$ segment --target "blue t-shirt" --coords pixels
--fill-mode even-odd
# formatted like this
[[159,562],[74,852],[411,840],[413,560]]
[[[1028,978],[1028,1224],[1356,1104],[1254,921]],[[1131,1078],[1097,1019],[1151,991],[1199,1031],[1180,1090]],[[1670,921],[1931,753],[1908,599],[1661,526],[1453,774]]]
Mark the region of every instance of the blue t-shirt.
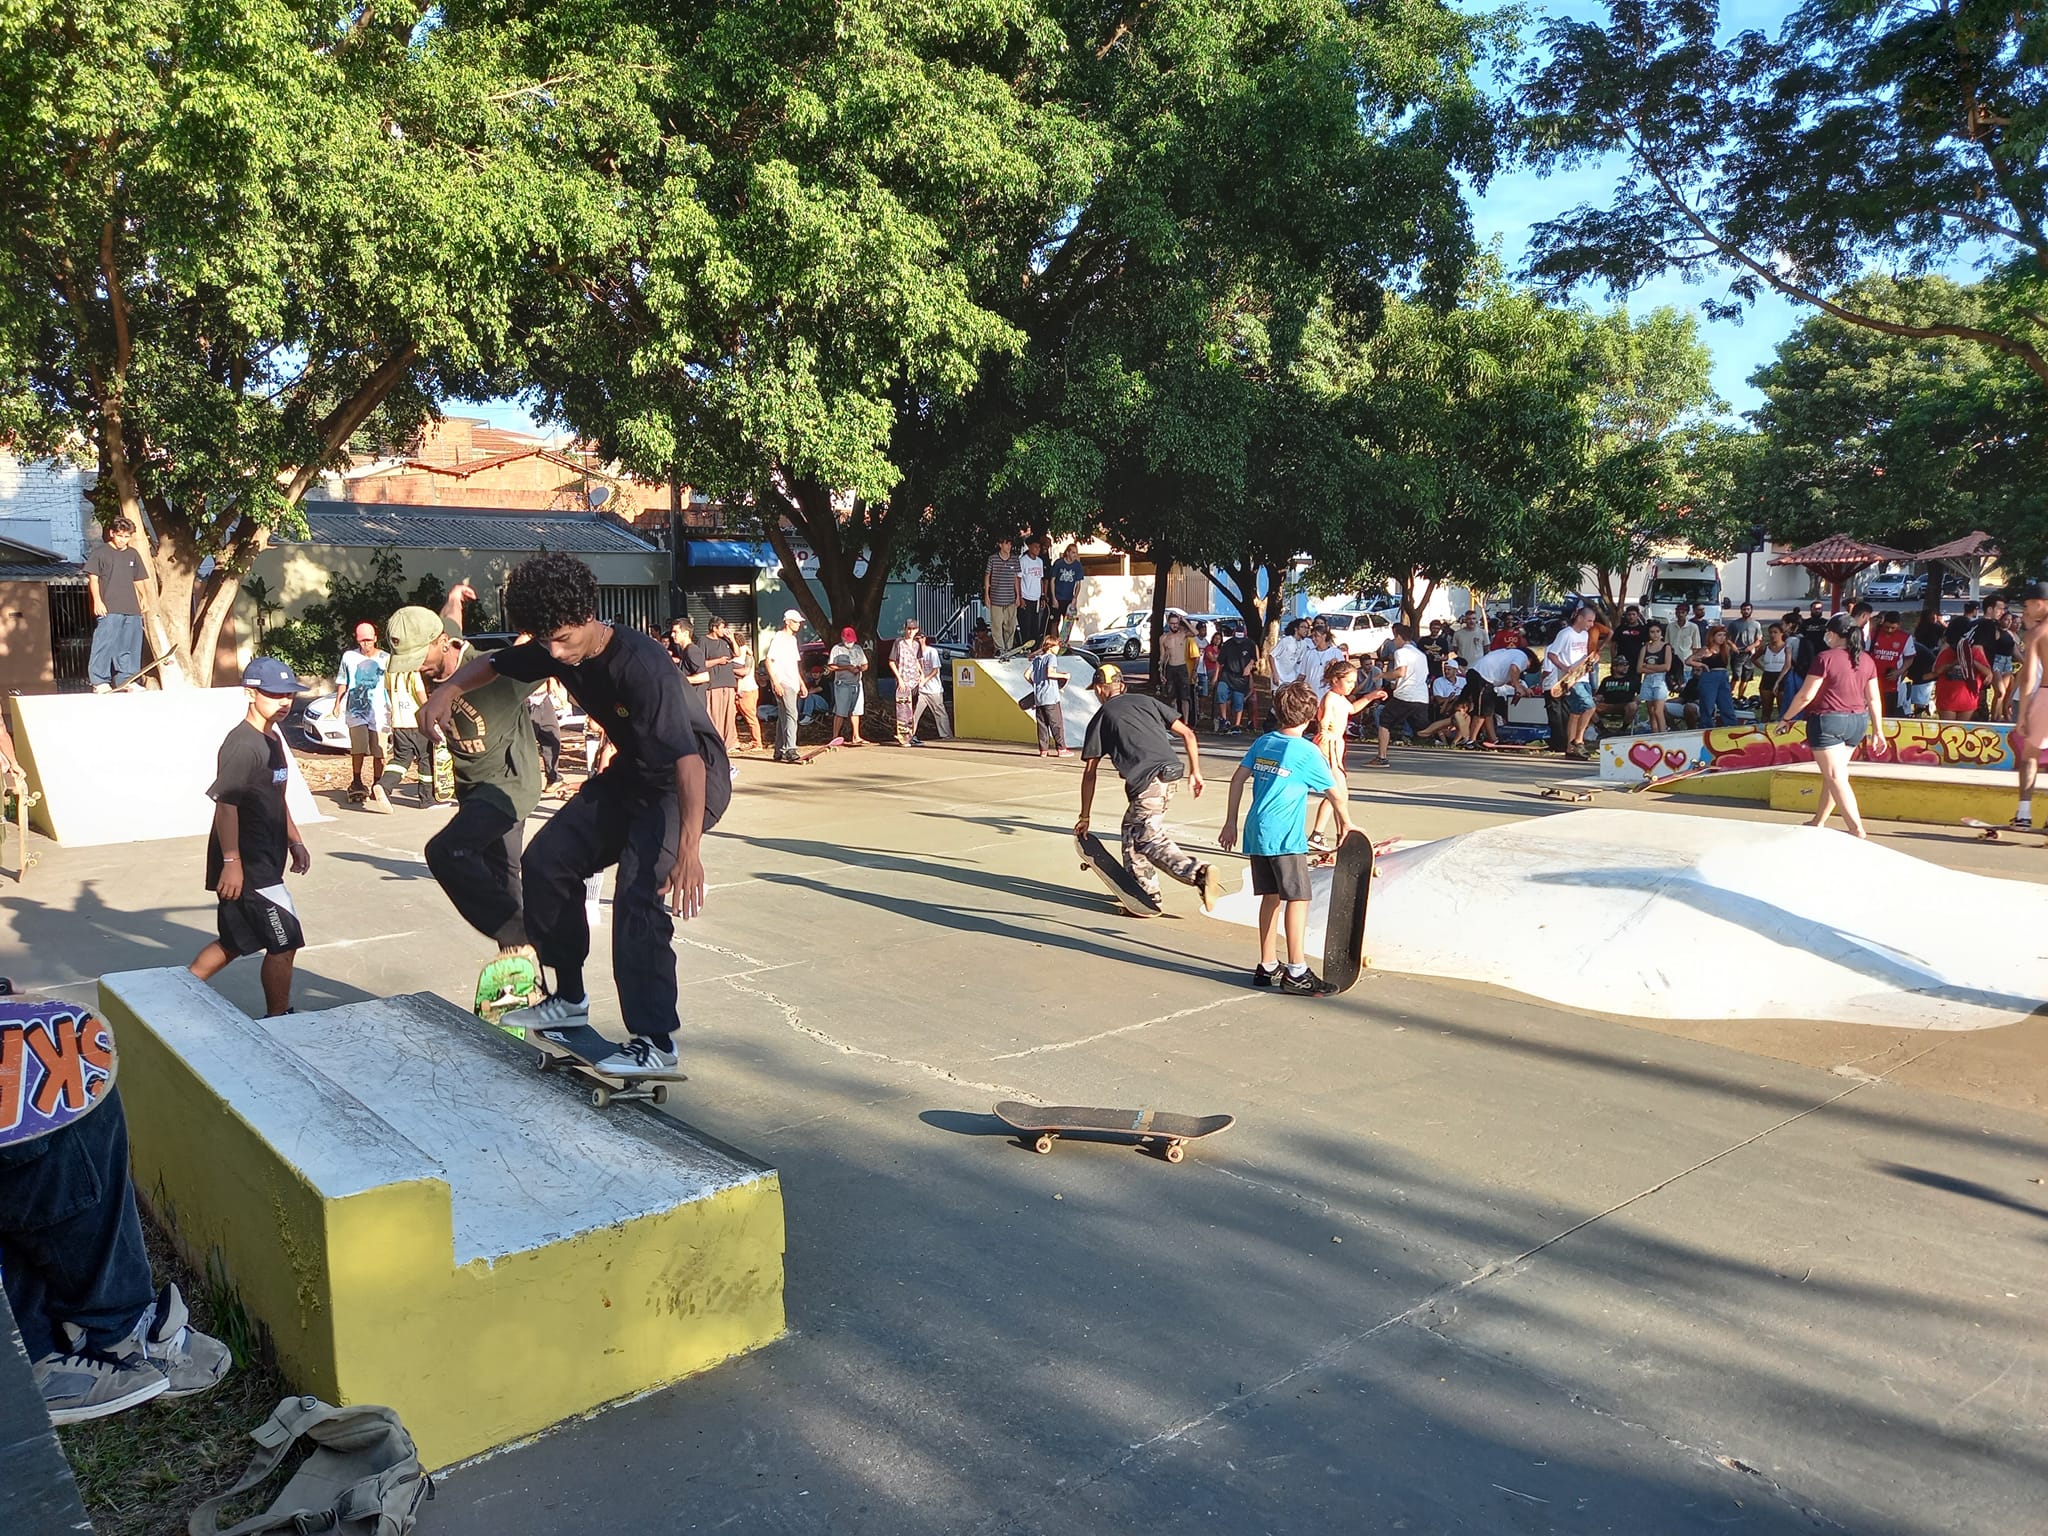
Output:
[[1243,765],[1251,770],[1252,788],[1243,841],[1245,853],[1267,856],[1309,852],[1306,818],[1309,799],[1338,783],[1322,753],[1300,736],[1270,731],[1257,739],[1245,755]]
[[1061,702],[1063,684],[1053,680],[1052,675],[1058,658],[1045,652],[1033,657],[1029,664],[1028,675],[1035,704],[1039,706],[1057,705]]

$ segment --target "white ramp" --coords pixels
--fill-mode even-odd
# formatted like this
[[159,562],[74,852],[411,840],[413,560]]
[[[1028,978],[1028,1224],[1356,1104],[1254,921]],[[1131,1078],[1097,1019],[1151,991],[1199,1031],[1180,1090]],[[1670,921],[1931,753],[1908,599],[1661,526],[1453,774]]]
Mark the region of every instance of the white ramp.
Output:
[[[1957,872],[1834,831],[1617,810],[1588,810],[1513,823],[1391,851],[1381,858],[1369,909],[1366,949],[1372,968],[1491,984],[1562,1006],[1615,1015],[1670,1019],[1800,1018],[1955,1031],[2015,1023],[2048,1004],[2048,887]],[[1216,917],[1255,925],[1257,904],[1246,887],[1217,904]],[[1309,932],[1311,949],[1320,948],[1329,876],[1318,870]]]

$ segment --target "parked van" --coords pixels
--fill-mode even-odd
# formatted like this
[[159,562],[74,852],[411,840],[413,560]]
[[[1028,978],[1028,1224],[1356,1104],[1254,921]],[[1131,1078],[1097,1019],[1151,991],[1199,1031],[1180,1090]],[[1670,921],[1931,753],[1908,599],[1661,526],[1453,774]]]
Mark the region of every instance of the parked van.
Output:
[[[1667,623],[1673,620],[1676,604],[1683,602],[1693,606],[1695,620],[1703,625],[1721,621],[1722,593],[1718,564],[1710,561],[1694,559],[1659,559],[1653,565],[1643,604],[1648,617]],[[1703,605],[1706,611],[1703,616],[1698,611]]]

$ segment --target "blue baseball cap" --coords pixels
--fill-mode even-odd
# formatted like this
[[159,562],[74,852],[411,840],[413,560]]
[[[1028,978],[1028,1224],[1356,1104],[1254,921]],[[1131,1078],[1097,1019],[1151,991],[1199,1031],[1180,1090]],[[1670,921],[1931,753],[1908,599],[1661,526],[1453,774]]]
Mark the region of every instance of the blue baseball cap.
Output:
[[307,691],[308,686],[282,661],[270,658],[256,658],[249,663],[241,678],[241,686],[277,697],[289,697]]

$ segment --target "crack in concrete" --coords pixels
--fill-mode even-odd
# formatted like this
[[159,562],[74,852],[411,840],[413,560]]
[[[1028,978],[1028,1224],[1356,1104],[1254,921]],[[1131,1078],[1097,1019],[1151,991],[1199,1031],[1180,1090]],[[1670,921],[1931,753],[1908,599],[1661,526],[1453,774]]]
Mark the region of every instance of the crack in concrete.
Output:
[[1107,1030],[1068,1041],[1055,1042],[990,1057],[990,1061],[1006,1061],[1067,1050],[1240,1003],[1260,1000],[1256,993],[1232,993],[1207,1003],[1175,1011],[1168,1014]]

